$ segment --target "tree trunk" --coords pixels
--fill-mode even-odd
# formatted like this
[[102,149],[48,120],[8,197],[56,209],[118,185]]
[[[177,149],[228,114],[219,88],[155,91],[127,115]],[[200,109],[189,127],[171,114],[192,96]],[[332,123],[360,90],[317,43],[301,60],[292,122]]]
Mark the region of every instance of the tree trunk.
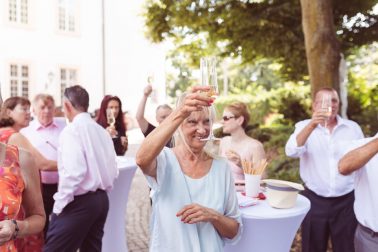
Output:
[[332,0],[300,0],[302,12],[302,22],[304,34],[307,62],[309,71],[312,95],[316,94],[316,91],[324,87],[330,87],[336,89],[339,93],[339,74],[340,52],[340,46],[335,34]]

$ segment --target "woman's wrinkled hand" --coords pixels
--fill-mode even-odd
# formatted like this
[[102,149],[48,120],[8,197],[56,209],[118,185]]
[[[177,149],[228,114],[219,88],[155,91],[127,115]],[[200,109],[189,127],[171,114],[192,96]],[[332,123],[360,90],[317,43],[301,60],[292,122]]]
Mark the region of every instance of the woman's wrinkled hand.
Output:
[[185,99],[182,106],[181,105],[181,110],[184,114],[186,116],[195,111],[199,111],[203,110],[204,107],[208,107],[214,102],[214,98],[210,97],[206,95],[206,92],[210,90],[210,86],[194,86],[191,90],[191,92],[183,99]]
[[210,208],[207,208],[198,204],[194,203],[193,204],[187,205],[182,208],[176,215],[177,217],[181,217],[181,221],[185,223],[192,224],[200,222],[211,222],[217,217],[218,213],[214,210]]
[[225,154],[228,160],[232,162],[238,166],[241,166],[241,158],[239,154],[232,150],[227,150]]
[[0,246],[12,239],[12,237],[15,231],[15,225],[11,222],[13,221],[7,220],[3,220],[5,221],[0,221]]

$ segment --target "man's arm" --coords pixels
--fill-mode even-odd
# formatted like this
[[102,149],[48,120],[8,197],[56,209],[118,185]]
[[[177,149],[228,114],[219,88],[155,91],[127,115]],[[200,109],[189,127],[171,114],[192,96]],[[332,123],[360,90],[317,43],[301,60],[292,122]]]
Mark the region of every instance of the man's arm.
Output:
[[144,133],[147,131],[149,122],[146,119],[144,115],[145,111],[145,108],[148,96],[150,95],[152,91],[152,86],[148,84],[144,90],[144,91],[142,99],[141,99],[137,109],[136,118],[140,128],[143,133]]
[[347,153],[339,162],[338,167],[340,173],[344,175],[347,175],[361,168],[362,167],[372,158],[378,153],[378,138],[375,138],[375,139],[364,145]]
[[324,116],[322,112],[318,111],[317,111],[315,112],[314,112],[311,120],[309,124],[304,127],[299,133],[296,138],[297,145],[298,147],[303,146],[306,142],[308,138],[316,127],[317,127],[317,125],[322,123],[323,121],[324,123]]

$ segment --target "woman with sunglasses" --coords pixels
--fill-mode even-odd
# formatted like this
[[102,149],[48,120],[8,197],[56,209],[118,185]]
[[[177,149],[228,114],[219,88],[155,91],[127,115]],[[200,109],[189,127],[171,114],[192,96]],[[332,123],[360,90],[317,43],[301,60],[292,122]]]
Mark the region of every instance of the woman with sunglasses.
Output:
[[242,159],[253,163],[253,165],[258,165],[261,160],[265,158],[265,152],[262,143],[257,140],[252,138],[246,134],[245,130],[249,122],[250,115],[245,104],[240,102],[235,102],[225,107],[224,109],[222,121],[223,127],[223,133],[230,135],[221,139],[219,150],[220,151],[220,155],[226,157],[229,161],[232,173],[236,182],[239,180],[244,180],[244,175],[241,163]]

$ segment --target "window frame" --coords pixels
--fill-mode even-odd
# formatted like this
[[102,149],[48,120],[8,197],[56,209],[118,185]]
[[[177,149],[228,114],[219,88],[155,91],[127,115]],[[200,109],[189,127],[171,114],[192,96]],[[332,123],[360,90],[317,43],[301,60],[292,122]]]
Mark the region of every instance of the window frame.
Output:
[[[59,69],[59,89],[60,95],[61,105],[63,105],[63,101],[64,93],[65,88],[75,85],[78,83],[79,70],[77,67],[67,66],[60,66]],[[71,80],[67,80],[68,73],[72,73],[73,71],[75,74],[75,79]],[[65,71],[65,76],[64,81],[62,78],[62,71]]]
[[[6,11],[4,16],[7,24],[18,27],[23,28],[31,27],[32,13],[32,8],[33,0],[6,0],[8,1],[4,1],[5,8],[4,8]],[[25,2],[26,10],[26,22],[22,21],[23,6],[23,2]],[[12,8],[11,10],[11,3],[13,2],[15,3],[15,7],[14,12],[12,12],[15,16],[13,20],[11,15]]]
[[[79,30],[80,26],[79,21],[79,15],[80,11],[79,10],[79,1],[72,0],[56,0],[56,29],[59,34],[68,35],[79,35]],[[73,30],[69,30],[69,20],[70,14],[65,13],[64,18],[64,20],[65,28],[63,29],[60,28],[61,23],[60,22],[60,11],[61,5],[62,7],[61,1],[63,1],[65,10],[66,10],[68,5],[70,5],[69,1],[72,1],[71,6],[72,4],[71,8],[73,8],[72,13],[74,25],[73,23]]]
[[[24,97],[29,99],[31,87],[31,67],[29,63],[21,62],[11,62],[7,64],[8,68],[9,86],[9,97],[18,96]],[[12,72],[12,67],[16,67],[16,72],[14,75]],[[24,68],[26,68],[26,76],[22,76],[24,75]]]

